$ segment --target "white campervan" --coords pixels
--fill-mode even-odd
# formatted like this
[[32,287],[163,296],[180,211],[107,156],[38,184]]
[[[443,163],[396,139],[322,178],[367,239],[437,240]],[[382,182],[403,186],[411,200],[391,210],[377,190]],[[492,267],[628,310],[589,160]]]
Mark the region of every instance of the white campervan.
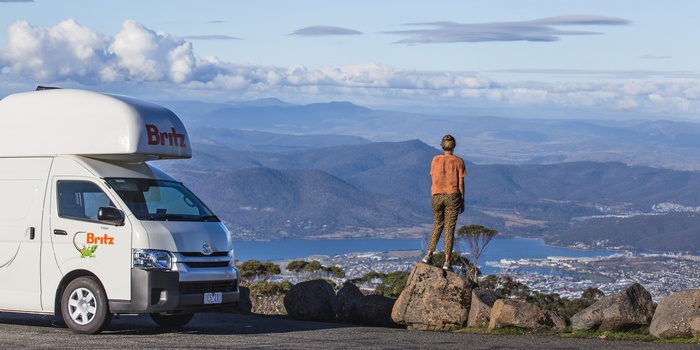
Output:
[[181,183],[149,164],[149,160],[191,157],[190,141],[180,118],[164,107],[123,96],[69,89],[39,89],[35,91],[9,95],[0,101],[0,311],[61,315],[69,328],[78,333],[97,333],[108,327],[113,314],[149,313],[158,325],[177,328],[189,322],[194,312],[236,304],[239,300],[238,271],[233,264],[233,251],[230,233],[218,218],[191,192]]

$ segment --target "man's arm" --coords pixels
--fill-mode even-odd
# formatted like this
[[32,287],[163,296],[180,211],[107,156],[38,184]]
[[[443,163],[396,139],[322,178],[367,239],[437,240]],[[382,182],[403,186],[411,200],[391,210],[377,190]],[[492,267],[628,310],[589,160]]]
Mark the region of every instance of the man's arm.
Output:
[[459,180],[459,188],[461,196],[461,204],[459,212],[460,214],[464,212],[465,208],[465,198],[464,181],[464,177],[460,177]]

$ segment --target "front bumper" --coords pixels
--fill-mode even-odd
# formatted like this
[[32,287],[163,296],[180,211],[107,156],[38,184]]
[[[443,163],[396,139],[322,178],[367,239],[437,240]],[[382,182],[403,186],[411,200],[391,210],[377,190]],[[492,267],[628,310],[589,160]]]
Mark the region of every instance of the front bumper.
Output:
[[[206,311],[239,303],[239,288],[237,279],[228,280],[180,282],[178,271],[156,271],[136,269],[132,269],[131,286],[131,300],[109,300],[110,312],[117,314],[136,313],[172,313]],[[215,292],[222,292],[222,304],[204,304],[204,293],[212,293]]]

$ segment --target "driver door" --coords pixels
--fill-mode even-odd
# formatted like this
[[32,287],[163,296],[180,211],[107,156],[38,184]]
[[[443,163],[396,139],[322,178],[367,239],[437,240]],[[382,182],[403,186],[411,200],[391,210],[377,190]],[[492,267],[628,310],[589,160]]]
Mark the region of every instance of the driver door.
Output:
[[98,211],[100,207],[110,206],[118,208],[99,182],[81,179],[53,178],[53,202],[52,209],[56,214],[51,216],[51,231],[53,249],[57,265],[62,275],[78,270],[87,270],[96,275],[105,288],[109,299],[129,300],[131,288],[131,226],[127,219],[120,227],[98,221]]

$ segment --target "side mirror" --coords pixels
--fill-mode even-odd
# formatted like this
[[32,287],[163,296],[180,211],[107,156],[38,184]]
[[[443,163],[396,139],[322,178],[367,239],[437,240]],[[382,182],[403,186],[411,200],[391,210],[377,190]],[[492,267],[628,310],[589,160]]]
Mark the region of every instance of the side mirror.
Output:
[[105,206],[99,208],[97,217],[99,221],[105,223],[110,224],[116,226],[120,226],[124,225],[125,216],[123,212],[115,207]]

